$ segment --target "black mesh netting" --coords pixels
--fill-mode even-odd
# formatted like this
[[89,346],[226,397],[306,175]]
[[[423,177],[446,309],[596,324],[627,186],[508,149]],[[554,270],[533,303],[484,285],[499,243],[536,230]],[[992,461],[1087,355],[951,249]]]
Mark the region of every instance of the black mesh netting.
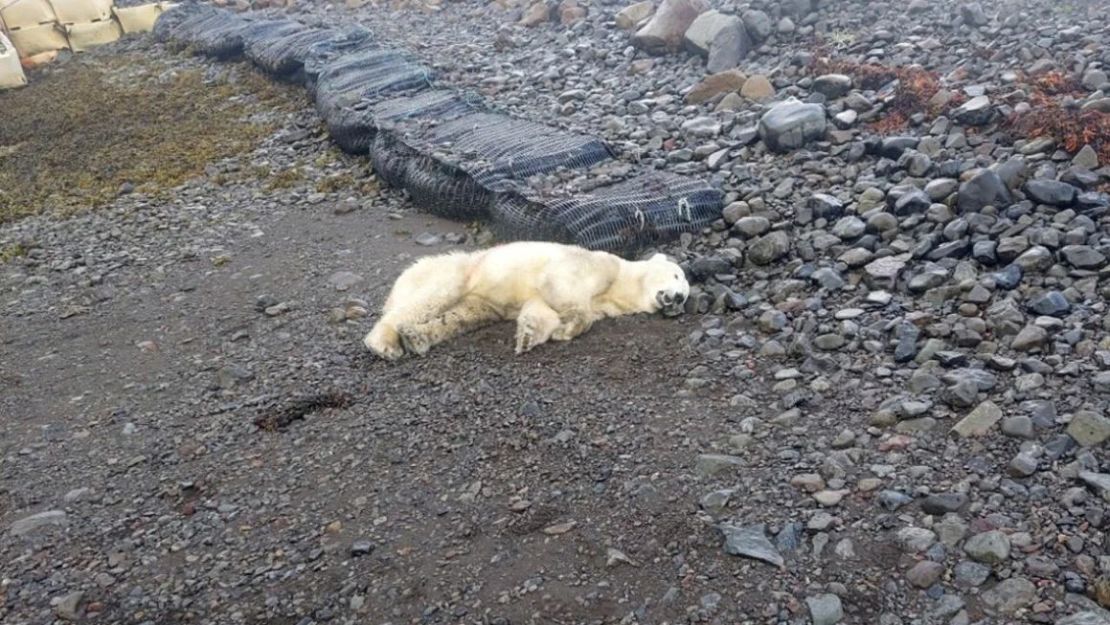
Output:
[[189,1],[161,14],[153,29],[156,40],[192,47],[197,52],[221,59],[245,55],[273,77],[303,81],[330,133],[344,151],[370,154],[376,174],[385,182],[407,190],[416,204],[430,212],[457,219],[488,218],[499,233],[510,238],[555,240],[627,254],[704,227],[721,216],[724,194],[702,181],[656,171],[585,193],[576,192],[574,183],[560,183],[539,192],[545,180],[565,180],[614,156],[603,140],[493,113],[477,97],[434,86],[434,73],[401,50],[386,49],[363,27],[341,30],[308,27],[292,21],[254,19]]
[[272,37],[258,38],[248,42],[245,47],[245,55],[259,67],[274,77],[284,80],[301,80],[304,63],[312,46],[328,41],[338,36],[338,32],[328,29],[310,28],[298,25],[296,29]]
[[720,217],[723,204],[723,193],[700,180],[659,172],[653,172],[585,193],[559,194],[555,192],[544,194],[518,189],[499,193],[490,208],[492,224],[501,235],[513,238],[553,240],[576,244],[587,248],[627,253],[671,239],[685,232],[695,232]]
[[227,12],[205,5],[194,3],[188,3],[164,12],[157,18],[152,32],[156,40],[186,46],[199,34],[228,20]]
[[157,18],[152,30],[152,35],[157,42],[168,43],[174,41],[183,24],[193,21],[220,14],[221,12],[210,6],[188,1],[162,13]]
[[314,94],[317,108],[326,123],[331,126],[333,122],[341,124],[342,109],[351,108],[363,102],[374,102],[386,99],[401,91],[431,88],[434,77],[432,70],[412,60],[405,54],[390,50],[370,49],[350,53],[342,56],[325,65],[315,77]]
[[380,48],[373,40],[372,33],[363,27],[354,27],[338,34],[334,37],[314,44],[309,47],[303,65],[306,88],[311,95],[315,95],[317,77],[328,67],[342,57]]
[[408,119],[427,118],[442,121],[450,120],[485,107],[477,96],[441,89],[431,89],[403,93],[399,96],[378,102],[364,100],[351,107],[341,108],[330,116],[327,126],[330,135],[341,149],[352,154],[369,154],[378,126]]
[[613,157],[610,149],[602,140],[593,137],[570,134],[550,127],[489,112],[476,112],[440,123],[418,120],[414,123],[400,123],[381,130],[375,139],[372,154],[376,171],[383,172],[388,182],[402,185],[421,206],[434,213],[453,218],[470,219],[486,216],[494,194],[527,177],[560,169],[583,169]]
[[218,59],[226,59],[241,56],[249,43],[256,41],[263,41],[289,34],[301,28],[298,23],[285,20],[244,20],[234,21],[201,34],[190,44],[196,52]]
[[305,29],[299,23],[289,20],[269,20],[249,19],[231,12],[191,3],[164,12],[157,20],[154,29],[155,37],[163,41],[170,41],[192,48],[195,52],[218,59],[227,59],[241,55],[248,43],[277,37]]

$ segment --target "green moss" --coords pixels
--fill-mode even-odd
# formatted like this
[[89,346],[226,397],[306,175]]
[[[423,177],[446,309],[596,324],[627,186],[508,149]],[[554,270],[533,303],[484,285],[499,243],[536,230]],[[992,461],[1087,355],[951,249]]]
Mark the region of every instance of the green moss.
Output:
[[17,243],[13,244],[7,245],[0,247],[0,264],[5,264],[18,257],[21,257],[26,255],[28,251],[22,244]]
[[271,175],[265,185],[268,190],[273,190],[288,189],[293,187],[305,178],[299,168],[293,167]]
[[49,210],[64,213],[110,203],[123,183],[131,183],[137,191],[158,195],[204,173],[207,164],[251,151],[275,129],[275,124],[248,120],[253,113],[296,103],[299,96],[294,88],[273,83],[245,66],[230,66],[237,80],[206,85],[200,70],[168,72],[167,65],[137,52],[104,59],[74,59],[48,73],[33,75],[30,86],[0,94],[0,199],[0,223]]

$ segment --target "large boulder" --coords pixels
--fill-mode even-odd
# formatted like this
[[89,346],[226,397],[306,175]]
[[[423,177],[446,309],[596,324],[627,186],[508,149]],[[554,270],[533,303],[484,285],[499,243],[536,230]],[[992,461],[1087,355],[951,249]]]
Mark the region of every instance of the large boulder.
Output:
[[663,0],[655,14],[631,39],[633,45],[653,54],[660,54],[678,49],[682,44],[685,33],[698,16],[709,9],[708,0]]
[[761,138],[770,150],[777,152],[784,152],[804,146],[808,142],[822,138],[826,130],[826,119],[824,107],[819,104],[801,102],[792,98],[776,105],[763,115],[759,122],[758,129]]
[[735,16],[723,14],[715,10],[709,10],[699,15],[688,28],[684,36],[684,46],[691,53],[708,56],[710,45],[718,33],[732,22],[740,19]]
[[710,45],[707,64],[707,70],[711,72],[719,72],[737,67],[740,63],[755,46],[742,21],[734,16],[727,16],[732,18],[715,36]]
[[743,12],[742,19],[749,34],[756,43],[762,43],[772,34],[773,26],[771,19],[765,12],[757,10],[748,10]]
[[957,203],[961,212],[978,211],[987,206],[1002,208],[1008,207],[1012,200],[1009,190],[1001,178],[993,169],[983,169],[961,185],[959,189]]
[[625,30],[632,30],[653,15],[654,9],[654,3],[650,0],[645,0],[626,7],[618,12],[615,16],[615,23],[618,28]]

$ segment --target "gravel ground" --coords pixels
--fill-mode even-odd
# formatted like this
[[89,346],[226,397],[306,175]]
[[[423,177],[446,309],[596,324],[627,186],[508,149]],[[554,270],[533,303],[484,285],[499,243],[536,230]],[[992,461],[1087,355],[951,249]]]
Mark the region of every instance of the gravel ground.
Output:
[[[306,102],[272,109],[282,128],[252,151],[218,162],[165,200],[129,193],[104,209],[67,218],[36,216],[0,227],[0,412],[0,621],[22,623],[80,620],[111,623],[860,623],[875,624],[1110,623],[1110,456],[1110,358],[1105,279],[1110,251],[1106,116],[1110,2],[806,2],[718,4],[719,20],[765,36],[740,63],[744,76],[697,104],[689,89],[707,76],[705,59],[683,50],[652,57],[612,20],[623,4],[580,2],[586,17],[522,26],[535,7],[459,1],[428,11],[299,3],[289,13],[310,23],[359,21],[436,65],[448,83],[476,88],[514,114],[606,137],[644,165],[711,178],[730,195],[722,223],[668,247],[698,286],[687,315],[677,319],[633,318],[605,323],[576,341],[512,358],[509,327],[492,327],[447,345],[425,358],[387,366],[365,354],[359,343],[393,278],[416,255],[478,245],[483,237],[465,225],[429,219],[388,188],[377,190],[368,167],[331,149]],[[773,121],[790,95],[817,108],[826,131],[775,152],[791,135]],[[142,41],[129,43],[169,67],[204,65]],[[213,81],[237,81],[242,64],[210,68]]]

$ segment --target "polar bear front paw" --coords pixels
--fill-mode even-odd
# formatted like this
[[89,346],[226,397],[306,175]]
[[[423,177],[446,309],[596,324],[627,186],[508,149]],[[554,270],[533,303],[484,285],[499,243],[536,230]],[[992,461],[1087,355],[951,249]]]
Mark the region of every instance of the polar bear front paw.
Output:
[[515,353],[518,355],[529,351],[537,345],[536,336],[537,332],[536,325],[531,319],[520,319],[518,321],[515,342]]
[[400,358],[404,355],[404,351],[400,345],[395,342],[390,342],[387,336],[383,336],[384,333],[373,331],[365,336],[363,343],[368,349],[380,357],[387,360],[396,360]]
[[431,344],[427,336],[411,329],[406,328],[399,331],[401,341],[406,351],[417,356],[423,356],[429,351]]

